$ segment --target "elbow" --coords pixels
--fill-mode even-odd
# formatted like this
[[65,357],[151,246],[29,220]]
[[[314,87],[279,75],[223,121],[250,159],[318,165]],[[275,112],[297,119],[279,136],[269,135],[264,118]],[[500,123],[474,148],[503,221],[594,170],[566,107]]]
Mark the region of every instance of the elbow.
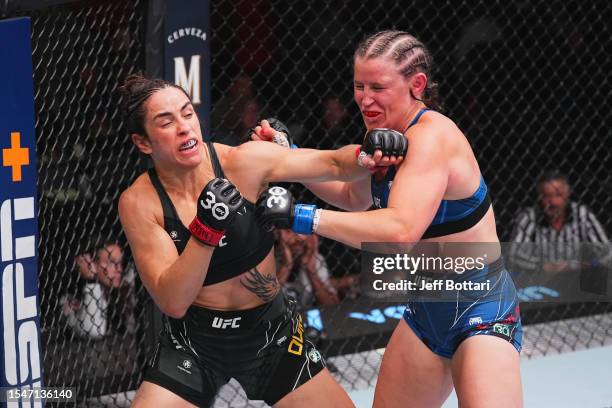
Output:
[[186,313],[187,309],[185,308],[181,309],[173,308],[169,308],[165,310],[162,310],[163,313],[170,317],[174,319],[180,319],[184,317]]
[[393,234],[391,238],[387,241],[389,242],[400,243],[409,243],[416,242],[412,239],[411,235],[400,232],[399,233]]
[[412,214],[406,214],[406,212],[396,209],[389,208],[387,209],[389,216],[388,221],[386,224],[386,228],[380,225],[379,228],[384,234],[389,236],[388,241],[387,242],[410,243],[414,243],[419,242],[424,232],[420,228],[416,226],[414,221],[416,217],[413,217]]
[[392,232],[389,242],[413,243],[420,241],[421,236],[414,231],[409,228],[398,228]]
[[180,319],[184,317],[186,313],[188,308],[181,305],[177,305],[175,301],[174,303],[166,304],[162,305],[158,304],[162,313],[174,319]]

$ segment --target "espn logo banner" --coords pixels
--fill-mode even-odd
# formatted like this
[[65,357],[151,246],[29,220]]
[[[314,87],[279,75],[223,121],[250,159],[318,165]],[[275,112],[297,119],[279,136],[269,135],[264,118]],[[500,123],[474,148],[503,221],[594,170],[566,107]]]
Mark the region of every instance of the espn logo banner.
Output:
[[[0,120],[0,186],[0,273],[1,281],[0,324],[2,331],[0,342],[2,348],[0,386],[25,389],[38,388],[43,386],[40,346],[40,313],[38,301],[37,222],[36,169],[32,57],[30,41],[31,33],[29,17],[0,21]],[[42,407],[42,401],[30,402],[7,402],[7,407]]]

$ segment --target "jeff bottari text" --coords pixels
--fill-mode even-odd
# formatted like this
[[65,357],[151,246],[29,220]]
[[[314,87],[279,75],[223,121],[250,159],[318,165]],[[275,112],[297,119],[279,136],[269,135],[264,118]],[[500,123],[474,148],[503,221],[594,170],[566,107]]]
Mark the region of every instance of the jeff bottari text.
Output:
[[387,290],[394,291],[436,291],[445,290],[449,291],[454,290],[490,290],[490,281],[488,280],[481,282],[473,282],[469,281],[457,282],[451,279],[443,279],[427,280],[423,279],[418,281],[402,280],[394,282],[385,282],[382,280],[373,280],[373,288],[378,291],[383,291]]

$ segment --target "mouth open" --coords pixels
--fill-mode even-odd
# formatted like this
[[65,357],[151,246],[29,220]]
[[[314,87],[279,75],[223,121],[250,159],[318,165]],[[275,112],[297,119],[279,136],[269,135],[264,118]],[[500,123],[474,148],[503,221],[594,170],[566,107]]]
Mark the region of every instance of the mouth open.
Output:
[[374,118],[381,114],[379,113],[381,112],[367,111],[363,111],[364,116],[368,117],[369,118]]
[[179,150],[180,151],[186,151],[194,148],[197,144],[197,143],[196,139],[190,139],[184,143],[180,145]]

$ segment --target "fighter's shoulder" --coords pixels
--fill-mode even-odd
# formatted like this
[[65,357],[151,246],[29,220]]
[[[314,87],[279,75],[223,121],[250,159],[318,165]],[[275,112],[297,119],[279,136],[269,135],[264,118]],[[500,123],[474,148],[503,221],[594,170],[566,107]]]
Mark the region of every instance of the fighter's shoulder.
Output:
[[131,185],[122,192],[119,198],[119,209],[120,213],[132,212],[136,210],[140,213],[144,210],[148,212],[154,213],[156,209],[160,206],[160,202],[154,187],[150,180],[149,176],[146,172],[137,177],[136,179]]
[[419,144],[423,143],[446,144],[451,141],[455,137],[464,135],[454,121],[438,111],[427,111],[414,126],[408,129],[406,135],[410,142]]
[[286,149],[271,142],[257,141],[249,141],[235,147],[219,145],[223,147],[217,150],[223,167],[229,166],[231,167],[242,166],[246,163],[264,160],[268,160],[273,156]]

